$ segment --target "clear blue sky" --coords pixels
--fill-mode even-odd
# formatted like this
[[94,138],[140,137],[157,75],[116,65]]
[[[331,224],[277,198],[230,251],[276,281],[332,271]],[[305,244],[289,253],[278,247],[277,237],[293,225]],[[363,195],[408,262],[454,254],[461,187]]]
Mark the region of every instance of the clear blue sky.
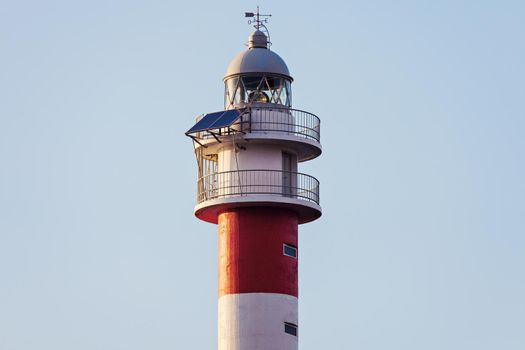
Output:
[[[273,13],[270,25],[274,50],[286,60],[294,78],[294,107],[318,114],[322,120],[323,156],[299,168],[321,180],[322,219],[300,227],[300,349],[419,350],[522,350],[525,346],[525,2],[519,1],[321,1],[315,2],[259,1],[263,11]],[[190,140],[183,135],[197,115],[222,108],[222,76],[229,61],[243,48],[250,30],[242,14],[258,5],[253,1],[1,1],[0,5],[0,350],[74,350],[216,349],[217,227],[194,219],[196,165]]]

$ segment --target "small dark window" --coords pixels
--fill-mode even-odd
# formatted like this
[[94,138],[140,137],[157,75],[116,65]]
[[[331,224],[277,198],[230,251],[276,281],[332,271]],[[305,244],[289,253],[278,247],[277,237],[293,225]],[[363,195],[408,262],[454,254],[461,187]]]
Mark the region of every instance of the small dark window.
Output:
[[285,333],[295,336],[297,336],[297,325],[291,323],[285,322],[284,325],[284,329]]
[[283,253],[284,255],[292,257],[297,258],[297,248],[291,245],[287,244],[283,244]]

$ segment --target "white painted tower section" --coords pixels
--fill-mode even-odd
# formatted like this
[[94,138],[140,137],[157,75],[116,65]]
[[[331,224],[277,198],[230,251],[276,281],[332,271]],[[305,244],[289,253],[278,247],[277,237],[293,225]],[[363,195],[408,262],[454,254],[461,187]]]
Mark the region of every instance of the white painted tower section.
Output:
[[298,301],[296,297],[283,294],[265,293],[244,293],[226,295],[219,298],[218,311],[219,316],[218,345],[218,350],[298,350],[298,337],[283,333],[283,322],[298,324]]

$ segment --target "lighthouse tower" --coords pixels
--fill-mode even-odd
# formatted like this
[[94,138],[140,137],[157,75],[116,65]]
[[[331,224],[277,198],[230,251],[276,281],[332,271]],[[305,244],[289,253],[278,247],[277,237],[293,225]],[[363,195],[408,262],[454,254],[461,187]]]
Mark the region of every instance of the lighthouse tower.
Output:
[[319,183],[316,178],[298,171],[298,163],[313,159],[321,155],[320,132],[320,119],[312,113],[292,108],[292,77],[284,60],[270,49],[269,35],[265,25],[265,15],[246,13],[257,29],[249,36],[248,47],[231,61],[224,77],[224,110],[199,116],[186,135],[192,138],[198,165],[197,204],[194,211],[197,218],[218,225],[218,350],[297,350],[300,331],[298,316],[298,225],[312,221],[322,216],[319,201]]

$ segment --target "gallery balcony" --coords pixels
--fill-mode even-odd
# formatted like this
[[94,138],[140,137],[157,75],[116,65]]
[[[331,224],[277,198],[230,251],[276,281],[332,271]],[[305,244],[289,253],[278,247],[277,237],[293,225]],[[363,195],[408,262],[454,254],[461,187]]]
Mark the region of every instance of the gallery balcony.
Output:
[[301,173],[277,170],[258,170],[246,170],[217,172],[201,177],[197,184],[197,205],[195,209],[195,215],[206,221],[216,223],[218,212],[230,208],[246,206],[264,206],[268,205],[288,208],[298,214],[300,224],[317,219],[322,214],[319,199],[319,181],[314,177]]
[[244,108],[234,109],[202,115],[197,118],[196,123],[186,134],[196,141],[198,146],[209,148],[219,147],[221,142],[228,142],[232,140],[245,140],[251,142],[269,142],[284,145],[293,149],[297,152],[299,161],[309,160],[315,158],[321,154],[322,150],[320,142],[320,119],[314,114],[304,111],[276,105],[260,104],[262,105]]

